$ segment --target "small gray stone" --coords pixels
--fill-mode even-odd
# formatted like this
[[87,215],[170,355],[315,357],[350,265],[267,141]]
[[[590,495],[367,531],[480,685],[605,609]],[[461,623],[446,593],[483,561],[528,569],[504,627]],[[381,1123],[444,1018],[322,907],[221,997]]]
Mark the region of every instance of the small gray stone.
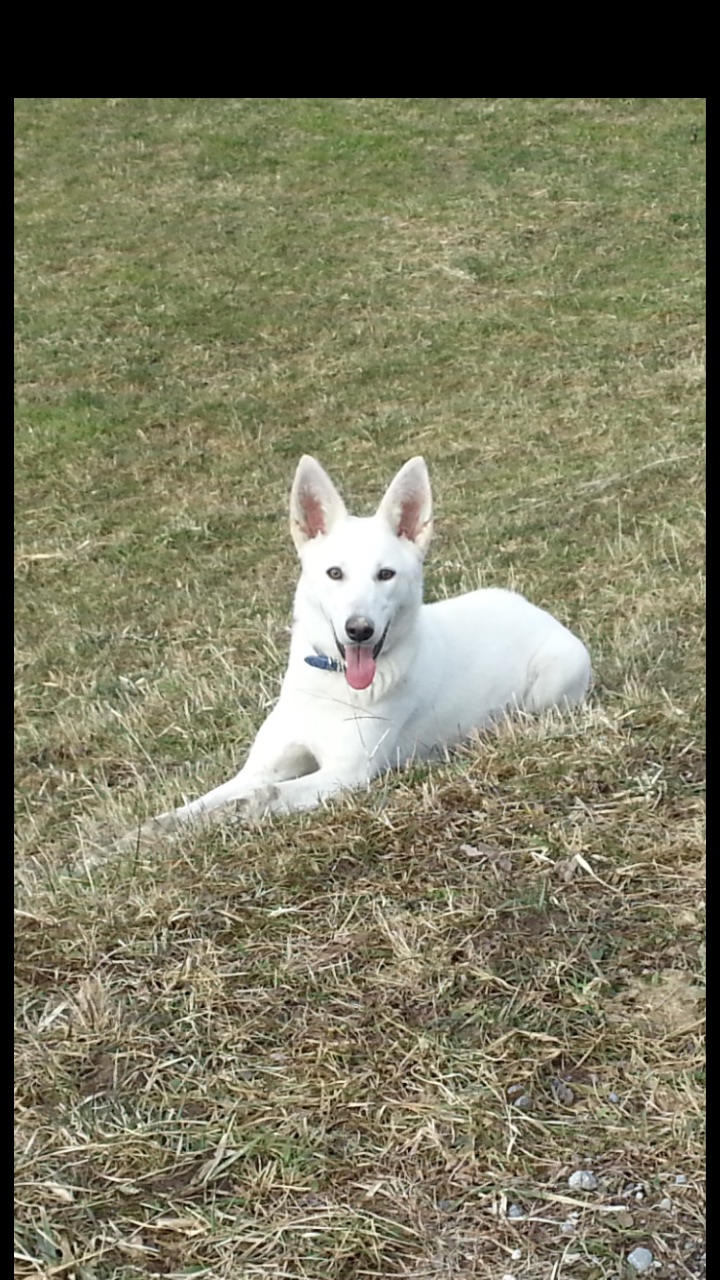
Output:
[[672,1198],[666,1197],[658,1202],[658,1208],[665,1211],[671,1211],[673,1208],[673,1203]]
[[589,1191],[594,1190],[598,1187],[598,1182],[596,1177],[591,1171],[585,1170],[577,1170],[571,1174],[568,1180],[569,1187],[574,1190],[585,1190]]
[[523,1093],[523,1086],[520,1084],[513,1084],[507,1087],[507,1092],[508,1096],[513,1096],[519,1093]]
[[641,1273],[646,1271],[652,1267],[653,1263],[653,1255],[647,1248],[639,1246],[632,1250],[627,1259],[628,1263],[636,1272]]
[[568,1105],[572,1104],[574,1100],[574,1093],[571,1087],[558,1077],[551,1080],[551,1088],[554,1095],[559,1102]]
[[511,1219],[517,1219],[525,1217],[524,1211],[518,1204],[511,1204],[508,1208],[507,1213],[507,1217]]
[[682,1174],[677,1174],[674,1179],[675,1185],[687,1185],[687,1179],[686,1175]]
[[529,1095],[523,1094],[514,1100],[514,1105],[520,1109],[525,1110],[530,1110],[533,1104],[532,1099]]
[[613,1104],[618,1104],[620,1101],[620,1096],[615,1092],[613,1091],[608,1094],[608,1100]]

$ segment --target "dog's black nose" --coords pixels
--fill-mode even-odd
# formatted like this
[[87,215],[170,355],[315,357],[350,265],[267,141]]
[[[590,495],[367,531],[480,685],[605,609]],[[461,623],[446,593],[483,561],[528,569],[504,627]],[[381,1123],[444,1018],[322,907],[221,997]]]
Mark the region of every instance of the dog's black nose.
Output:
[[371,639],[374,633],[374,625],[365,617],[358,615],[353,615],[346,620],[345,627],[348,638],[355,643],[362,643]]

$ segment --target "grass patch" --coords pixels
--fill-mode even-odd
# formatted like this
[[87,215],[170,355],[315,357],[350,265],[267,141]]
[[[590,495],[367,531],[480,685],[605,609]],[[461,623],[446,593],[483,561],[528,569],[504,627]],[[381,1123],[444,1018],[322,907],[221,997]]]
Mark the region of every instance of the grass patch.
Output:
[[[704,99],[80,99],[16,99],[16,1275],[108,1280],[147,1276],[266,1277],[617,1277],[635,1245],[652,1249],[659,1277],[703,1277],[704,729]],[[367,510],[406,457],[422,451],[431,467],[439,525],[427,572],[428,599],[483,584],[514,585],[579,631],[593,654],[597,686],[575,717],[523,721],[467,746],[442,767],[412,769],[319,812],[238,831],[226,826],[92,864],[98,841],[231,775],[280,688],[295,567],[286,525],[287,490],[300,453],[317,453],[356,510]],[[579,1167],[595,1172],[596,1191],[571,1191],[567,1177]]]

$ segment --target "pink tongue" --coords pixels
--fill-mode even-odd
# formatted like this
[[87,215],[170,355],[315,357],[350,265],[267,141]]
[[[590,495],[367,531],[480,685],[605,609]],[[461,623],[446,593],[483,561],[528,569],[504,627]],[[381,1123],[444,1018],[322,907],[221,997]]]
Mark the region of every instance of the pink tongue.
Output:
[[372,649],[362,646],[346,646],[346,678],[349,685],[353,688],[359,690],[365,689],[372,683],[376,669],[376,663],[372,655]]

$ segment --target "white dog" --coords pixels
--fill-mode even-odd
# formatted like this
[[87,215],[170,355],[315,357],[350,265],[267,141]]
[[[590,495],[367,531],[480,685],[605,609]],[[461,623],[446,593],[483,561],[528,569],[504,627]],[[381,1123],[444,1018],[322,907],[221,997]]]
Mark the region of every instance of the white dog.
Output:
[[315,458],[304,456],[297,467],[290,500],[291,532],[302,564],[295,600],[289,661],[278,702],[259,730],[243,768],[231,781],[143,826],[143,834],[197,820],[227,804],[248,817],[311,808],[344,789],[361,788],[385,770],[437,752],[515,709],[533,712],[578,704],[587,692],[592,672],[586,646],[558,621],[511,590],[485,589],[423,605],[422,565],[432,534],[432,500],[425,460],[411,458],[394,477],[374,517],[360,518],[349,515],[335,486]]

